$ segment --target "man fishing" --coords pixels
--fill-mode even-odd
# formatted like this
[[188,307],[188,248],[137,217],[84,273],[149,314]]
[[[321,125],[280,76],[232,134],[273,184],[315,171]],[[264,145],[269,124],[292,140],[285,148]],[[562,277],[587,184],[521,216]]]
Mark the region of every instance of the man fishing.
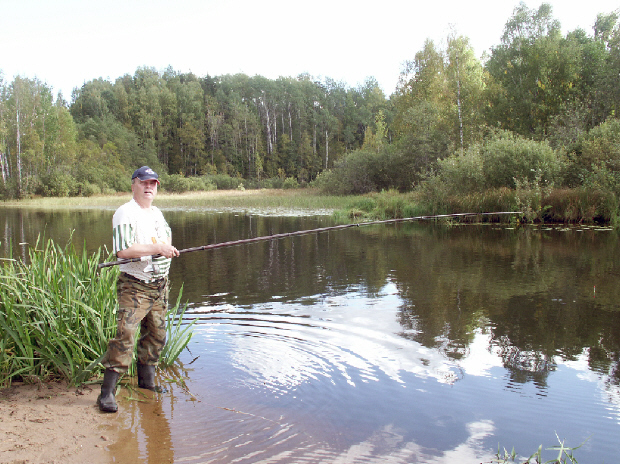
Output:
[[100,410],[104,412],[117,412],[118,408],[115,398],[116,385],[120,375],[126,373],[132,361],[135,335],[140,325],[140,337],[137,348],[138,387],[160,392],[162,388],[155,384],[155,369],[166,340],[165,318],[168,299],[168,274],[172,257],[179,256],[179,252],[171,243],[171,230],[159,209],[152,205],[159,183],[158,174],[146,165],[135,171],[132,176],[132,199],[117,209],[113,217],[113,250],[117,257],[122,259],[139,258],[144,259],[122,264],[120,268],[121,272],[117,282],[118,313],[116,337],[110,340],[107,351],[102,360],[105,370],[101,392],[97,401]]

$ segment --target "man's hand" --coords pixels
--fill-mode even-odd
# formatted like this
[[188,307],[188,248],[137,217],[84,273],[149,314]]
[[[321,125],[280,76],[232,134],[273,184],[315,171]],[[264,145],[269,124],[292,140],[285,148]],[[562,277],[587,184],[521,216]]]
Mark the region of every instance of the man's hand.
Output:
[[156,253],[153,254],[159,254],[167,258],[169,258],[178,257],[180,254],[177,248],[171,245],[165,244],[156,244],[162,249]]

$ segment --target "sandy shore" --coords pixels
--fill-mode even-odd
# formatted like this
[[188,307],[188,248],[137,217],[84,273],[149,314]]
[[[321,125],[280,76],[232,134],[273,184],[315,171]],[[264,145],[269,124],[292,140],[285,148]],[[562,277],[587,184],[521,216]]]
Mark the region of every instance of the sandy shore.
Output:
[[62,383],[49,383],[38,385],[25,385],[21,383],[15,383],[10,387],[0,390],[0,464],[7,464],[104,464],[113,462],[109,448],[117,439],[118,428],[115,423],[115,414],[102,414],[95,405],[100,386],[94,385],[78,389]]

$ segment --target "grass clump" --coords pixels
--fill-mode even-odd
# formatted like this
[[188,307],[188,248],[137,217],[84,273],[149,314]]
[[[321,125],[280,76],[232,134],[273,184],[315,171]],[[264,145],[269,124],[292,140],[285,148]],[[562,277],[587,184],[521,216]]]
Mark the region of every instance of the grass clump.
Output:
[[583,443],[575,447],[569,447],[565,445],[565,441],[561,440],[556,434],[559,444],[545,449],[549,451],[557,451],[558,453],[556,457],[548,460],[543,460],[542,453],[542,444],[538,447],[537,451],[528,458],[520,461],[514,447],[510,453],[505,449],[501,452],[499,448],[495,458],[490,462],[500,464],[506,464],[514,462],[518,462],[524,464],[579,464],[573,452],[583,446]]
[[[0,387],[7,386],[15,379],[31,382],[36,382],[63,379],[74,385],[79,385],[98,373],[101,368],[99,362],[107,347],[108,340],[115,334],[117,305],[116,282],[119,271],[117,267],[97,274],[97,266],[102,256],[101,249],[89,255],[84,247],[79,253],[70,241],[63,249],[51,239],[46,241],[39,238],[34,247],[29,250],[27,263],[19,260],[7,259],[0,268]],[[191,339],[191,329],[175,322],[181,296],[176,305],[168,310],[169,342],[174,349],[169,348],[162,360],[163,365],[171,364]]]

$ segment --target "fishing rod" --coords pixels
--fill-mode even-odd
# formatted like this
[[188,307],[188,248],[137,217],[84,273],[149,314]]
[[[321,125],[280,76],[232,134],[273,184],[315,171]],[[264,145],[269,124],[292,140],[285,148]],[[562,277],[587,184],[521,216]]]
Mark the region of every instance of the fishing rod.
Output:
[[[321,228],[284,233],[266,236],[262,236],[246,239],[224,242],[196,247],[179,250],[179,254],[222,248],[263,241],[274,240],[290,237],[350,228],[364,226],[382,224],[407,222],[419,220],[481,216],[524,214],[521,212],[484,212],[482,213],[460,213],[437,215],[421,216],[364,222],[333,226]],[[157,254],[134,258],[127,258],[98,264],[98,269],[134,262],[145,261],[162,256]]]

